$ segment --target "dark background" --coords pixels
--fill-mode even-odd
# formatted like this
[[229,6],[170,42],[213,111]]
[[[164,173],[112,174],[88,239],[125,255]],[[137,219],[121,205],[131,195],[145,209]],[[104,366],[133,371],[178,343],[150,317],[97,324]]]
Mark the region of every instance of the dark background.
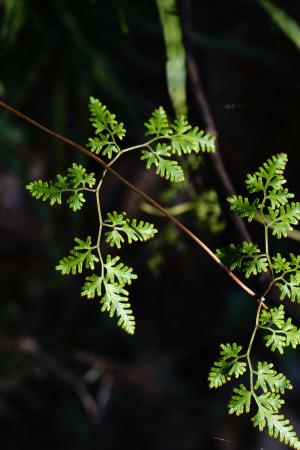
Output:
[[[126,261],[140,276],[130,289],[137,325],[135,337],[128,336],[101,311],[97,299],[90,302],[79,297],[83,277],[61,277],[53,268],[72,246],[73,238],[96,234],[97,222],[93,201],[76,215],[65,207],[50,207],[29,197],[24,186],[35,178],[47,179],[64,172],[73,161],[81,162],[90,170],[99,171],[97,164],[2,111],[0,115],[0,247],[1,251],[0,364],[0,445],[7,450],[122,449],[166,450],[283,448],[280,444],[253,430],[248,417],[230,417],[226,412],[231,386],[210,392],[207,385],[207,373],[218,352],[219,343],[236,341],[246,345],[253,327],[256,305],[193,242],[166,226],[166,220],[147,216],[139,210],[140,199],[108,176],[103,193],[103,209],[127,210],[129,215],[153,220],[161,233],[158,243],[136,244],[121,250]],[[92,95],[101,99],[127,126],[126,146],[143,142],[143,123],[160,103],[173,115],[165,79],[165,50],[161,28],[154,0],[122,1],[14,0],[0,3],[0,98],[44,124],[84,145],[91,132],[88,122],[88,97]],[[219,134],[220,153],[237,192],[244,193],[244,177],[272,154],[284,151],[289,157],[287,176],[290,189],[299,200],[299,155],[300,55],[298,50],[276,27],[256,1],[192,1],[195,34],[191,44]],[[118,163],[117,170],[157,199],[168,185],[150,172],[132,155]],[[224,206],[222,219],[227,225],[222,232],[212,233],[209,226],[197,224],[190,213],[179,218],[213,249],[240,240],[228,211]],[[287,351],[277,365],[294,383],[294,391],[287,394],[286,414],[300,432],[299,397],[299,358],[296,351]],[[199,193],[214,188],[224,197],[209,157],[205,156],[195,178]],[[202,119],[196,107],[192,85],[187,84],[191,123],[201,126]],[[296,0],[277,3],[300,22],[300,3]],[[271,244],[285,252],[298,252],[299,242],[291,240]],[[263,349],[258,338],[255,358],[277,362],[277,357]],[[257,223],[248,228],[254,241],[261,242],[263,229]],[[83,407],[84,401],[93,398],[100,414],[95,423],[90,407]],[[148,263],[157,257],[161,263],[151,270]],[[293,318],[299,325],[299,314],[294,308]],[[185,198],[182,192],[174,204]],[[179,2],[180,11],[184,10],[184,2]]]

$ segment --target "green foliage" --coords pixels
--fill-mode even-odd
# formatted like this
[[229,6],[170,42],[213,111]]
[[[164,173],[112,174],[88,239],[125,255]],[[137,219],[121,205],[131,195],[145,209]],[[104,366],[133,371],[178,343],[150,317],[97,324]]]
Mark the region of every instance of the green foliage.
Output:
[[210,371],[208,376],[209,386],[212,388],[217,388],[221,386],[231,379],[233,375],[236,379],[243,374],[246,370],[246,363],[242,361],[238,361],[244,357],[240,355],[242,348],[235,343],[231,344],[227,343],[228,344],[221,344],[220,356],[219,360],[215,361]]
[[[293,324],[291,317],[286,317],[284,305],[268,309],[262,309],[262,303],[273,285],[278,287],[281,300],[287,299],[300,302],[300,257],[292,254],[287,258],[278,253],[272,256],[269,247],[269,235],[270,229],[276,238],[286,237],[300,219],[300,204],[295,202],[290,203],[290,199],[294,197],[284,186],[286,182],[284,175],[287,158],[286,154],[278,154],[269,159],[253,174],[247,176],[246,186],[250,194],[255,197],[251,200],[238,195],[233,196],[228,199],[232,210],[251,221],[255,216],[259,216],[264,227],[265,252],[263,254],[257,244],[246,242],[239,244],[232,244],[217,251],[217,255],[226,266],[231,270],[239,269],[246,277],[269,271],[271,279],[268,283],[259,302],[254,329],[249,342],[248,348],[245,354],[240,354],[241,347],[235,346],[221,346],[220,359],[214,363],[209,373],[209,387],[218,387],[230,380],[233,373],[237,376],[245,373],[249,379],[249,386],[241,384],[233,389],[233,395],[229,402],[229,413],[239,415],[245,413],[249,413],[252,408],[256,408],[255,414],[252,418],[253,425],[262,431],[266,428],[270,436],[295,449],[300,449],[300,440],[289,421],[279,411],[284,403],[282,396],[286,391],[291,389],[292,385],[285,375],[275,370],[272,363],[258,361],[256,371],[250,357],[257,332],[262,331],[265,344],[271,351],[283,354],[287,347],[296,348],[300,343],[300,329]],[[241,373],[233,367],[237,363],[244,364]]]
[[120,262],[120,257],[111,258],[111,255],[107,255],[106,262],[102,266],[102,273],[100,276],[95,274],[87,277],[85,283],[82,288],[81,295],[91,299],[96,296],[100,297],[101,311],[107,311],[112,318],[116,313],[118,320],[118,325],[122,327],[128,334],[133,334],[135,329],[135,321],[131,307],[128,298],[128,291],[123,287],[127,284],[130,285],[132,281],[137,278],[137,275],[133,273],[133,269]]
[[231,210],[237,213],[242,217],[247,218],[248,222],[251,222],[253,219],[258,210],[258,202],[250,203],[248,198],[244,198],[241,196],[233,195],[232,197],[228,198],[228,200],[230,204]]
[[246,278],[248,278],[252,275],[256,275],[259,273],[268,271],[268,260],[266,255],[261,253],[261,252],[257,245],[249,242],[244,242],[240,245],[231,244],[226,248],[217,249],[216,254],[224,263],[227,266],[232,270],[237,268],[244,273]]
[[183,42],[183,38],[181,29],[180,18],[176,10],[176,0],[156,0],[160,16],[161,24],[163,29],[166,48],[167,60],[166,68],[167,76],[167,82],[169,94],[173,104],[174,109],[177,114],[187,114],[186,93],[186,71],[185,50]]
[[157,232],[157,230],[154,225],[148,222],[140,221],[139,222],[135,219],[131,219],[126,218],[126,212],[118,213],[115,211],[112,213],[108,213],[103,225],[112,229],[105,233],[106,241],[111,247],[116,246],[117,248],[121,248],[121,246],[125,241],[125,237],[130,245],[133,241],[146,241],[154,237]]
[[245,413],[249,413],[250,411],[251,399],[251,391],[249,391],[242,383],[238,388],[234,388],[233,390],[234,394],[230,400],[228,406],[229,410],[229,414],[234,414],[239,415]]
[[257,369],[255,373],[257,377],[255,387],[255,389],[261,388],[265,394],[269,389],[273,392],[283,394],[286,389],[292,389],[291,382],[281,373],[276,372],[273,368],[273,364],[265,362],[258,362]]
[[281,8],[273,2],[269,0],[259,0],[259,2],[262,6],[267,12],[273,21],[282,31],[294,44],[300,51],[300,27],[298,23],[291,17]]
[[99,100],[93,97],[90,97],[89,107],[90,111],[90,120],[95,130],[96,138],[89,138],[88,146],[93,153],[107,155],[110,160],[115,152],[120,154],[121,150],[119,146],[116,142],[116,138],[122,140],[126,133],[123,123],[116,120],[115,114],[110,113],[106,106],[102,104]]
[[285,319],[285,314],[284,307],[285,306],[281,305],[277,308],[273,308],[267,311],[262,311],[260,318],[260,323],[259,327],[267,332],[264,336],[265,342],[267,347],[270,347],[272,351],[278,350],[281,354],[284,352],[284,348],[291,345],[295,349],[300,343],[300,329],[293,325],[291,318]]
[[287,237],[288,233],[293,230],[294,225],[297,225],[300,219],[300,202],[289,202],[289,199],[295,196],[282,186],[287,182],[283,175],[287,160],[287,154],[281,153],[267,160],[259,170],[253,174],[247,174],[246,187],[250,194],[258,194],[252,202],[246,197],[234,195],[228,199],[232,210],[240,215],[247,218],[250,223],[257,214],[261,218],[268,228],[272,228],[272,234],[278,238]]
[[98,257],[93,254],[94,247],[91,246],[91,238],[89,235],[85,241],[75,237],[75,242],[78,244],[71,250],[69,255],[60,260],[57,266],[56,265],[56,270],[61,271],[62,275],[82,273],[83,268],[88,269],[94,270],[95,263],[99,261]]
[[150,169],[152,165],[156,166],[156,173],[163,178],[172,182],[178,183],[184,181],[184,175],[183,170],[177,161],[167,158],[171,157],[171,147],[166,145],[165,143],[162,144],[158,143],[155,149],[151,148],[148,150],[142,150],[142,154],[141,159],[146,161],[146,168]]
[[[88,173],[82,165],[73,163],[65,176],[58,175],[54,181],[47,182],[40,180],[34,181],[26,187],[34,198],[49,201],[50,205],[62,204],[63,194],[67,195],[66,204],[74,211],[80,210],[85,202],[85,193],[90,192],[95,194],[99,221],[98,236],[93,246],[90,236],[85,241],[75,238],[76,246],[71,250],[69,255],[61,259],[56,267],[63,275],[81,273],[85,270],[96,271],[86,277],[82,288],[81,296],[91,299],[99,296],[102,311],[107,311],[110,317],[117,316],[118,325],[130,334],[134,333],[135,321],[128,297],[128,291],[124,288],[137,278],[132,269],[120,261],[120,256],[103,255],[102,247],[104,239],[111,247],[119,249],[126,242],[130,244],[137,241],[145,242],[154,237],[157,231],[153,224],[146,221],[127,218],[125,212],[119,213],[115,211],[107,212],[104,219],[101,210],[100,192],[107,171],[105,169],[98,182],[97,187],[94,173]],[[140,159],[145,160],[148,169],[155,165],[157,175],[177,184],[185,179],[183,170],[175,158],[179,156],[206,151],[214,151],[214,138],[195,127],[193,128],[182,115],[170,123],[164,108],[160,107],[154,111],[149,121],[145,124],[147,135],[152,135],[151,139],[143,143],[132,147],[121,149],[120,144],[126,133],[123,123],[117,121],[116,117],[97,99],[91,96],[89,101],[90,121],[94,129],[94,136],[89,139],[88,146],[91,152],[105,156],[110,160],[110,166],[125,153],[132,151],[139,152]]]
[[298,437],[288,419],[285,419],[283,415],[276,412],[280,408],[275,406],[274,397],[276,396],[270,396],[269,401],[266,401],[266,394],[263,394],[262,398],[257,398],[258,407],[258,411],[256,415],[252,418],[253,425],[259,428],[260,431],[262,431],[267,427],[269,435],[277,439],[282,443],[291,447],[295,449],[300,449],[300,442]]
[[39,180],[29,183],[26,188],[34,198],[49,202],[51,206],[57,204],[62,205],[62,194],[67,193],[72,194],[68,197],[67,202],[68,206],[75,212],[82,208],[85,199],[82,191],[93,188],[96,181],[93,173],[88,174],[85,168],[79,164],[73,163],[72,166],[67,170],[67,176],[57,175],[55,180],[50,182]]
[[184,178],[184,174],[182,169],[175,158],[184,155],[190,155],[191,153],[208,152],[212,152],[215,150],[214,143],[214,137],[204,131],[200,131],[198,127],[192,127],[188,122],[184,116],[177,117],[173,122],[169,122],[166,112],[161,105],[152,114],[148,122],[145,122],[146,134],[153,137],[146,143],[142,151],[141,160],[146,160],[146,168],[150,169],[153,164],[156,168],[156,173],[160,176],[175,183],[183,182]]

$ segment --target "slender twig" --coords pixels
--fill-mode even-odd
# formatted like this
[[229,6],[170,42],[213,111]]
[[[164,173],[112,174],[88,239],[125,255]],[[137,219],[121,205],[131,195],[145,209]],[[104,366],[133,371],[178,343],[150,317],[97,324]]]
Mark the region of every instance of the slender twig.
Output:
[[[94,159],[100,165],[122,183],[141,197],[147,202],[157,209],[176,226],[184,233],[188,236],[208,254],[228,275],[231,278],[246,292],[251,296],[255,298],[258,298],[257,294],[244,283],[224,265],[222,261],[212,252],[212,250],[184,225],[152,198],[136,186],[125,179],[109,165],[96,155],[84,147],[73,141],[51,130],[2,101],[0,99],[0,107],[15,115],[24,121],[39,129],[48,135],[55,138],[68,145],[80,151],[90,158]],[[263,304],[264,309],[268,307]]]

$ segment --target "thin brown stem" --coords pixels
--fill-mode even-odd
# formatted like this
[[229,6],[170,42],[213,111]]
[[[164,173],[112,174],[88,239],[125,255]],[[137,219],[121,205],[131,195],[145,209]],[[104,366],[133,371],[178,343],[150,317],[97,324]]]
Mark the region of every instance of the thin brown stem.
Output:
[[[73,141],[51,130],[2,101],[0,99],[0,107],[15,115],[24,121],[39,129],[45,133],[78,150],[90,158],[94,159],[100,165],[122,183],[141,197],[147,202],[157,209],[177,227],[188,236],[208,254],[228,275],[232,279],[246,292],[252,297],[257,298],[256,293],[252,290],[227,268],[217,256],[210,250],[208,246],[204,243],[184,225],[152,198],[136,186],[125,179],[108,164],[96,155],[84,147]],[[268,307],[264,304],[262,304],[264,308]]]

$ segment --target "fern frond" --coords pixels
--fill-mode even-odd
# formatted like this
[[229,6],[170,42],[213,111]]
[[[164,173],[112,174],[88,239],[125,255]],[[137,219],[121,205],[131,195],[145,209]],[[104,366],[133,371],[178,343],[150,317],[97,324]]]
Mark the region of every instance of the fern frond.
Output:
[[236,358],[238,356],[242,349],[242,346],[238,345],[235,343],[229,344],[231,343],[227,343],[225,344],[221,344],[220,347],[220,356],[225,360],[232,358]]
[[172,182],[179,183],[183,181],[184,181],[184,175],[183,170],[179,164],[174,160],[169,160],[161,158],[159,158],[156,170],[156,174],[167,180],[169,180]]
[[132,280],[136,279],[137,275],[133,273],[133,269],[127,266],[120,262],[120,257],[118,256],[111,258],[111,255],[107,255],[106,259],[106,263],[104,265],[106,272],[106,278],[109,282],[113,283],[118,282],[119,285],[131,284]]
[[285,316],[284,306],[280,305],[279,307],[268,309],[270,310],[263,310],[260,315],[259,320],[260,324],[263,325],[271,325],[273,324],[279,329],[283,328]]
[[286,389],[292,389],[291,382],[286,378],[284,374],[280,373],[273,369],[273,364],[265,362],[258,362],[257,369],[255,373],[256,377],[257,377],[255,385],[255,389],[261,388],[265,394],[269,389],[273,392],[283,394]]
[[[300,441],[296,433],[293,428],[288,419],[285,419],[283,415],[280,415],[265,407],[262,403],[258,403],[258,412],[252,419],[254,427],[258,427],[260,431],[263,431],[265,427],[267,427],[269,435],[277,439],[282,443],[291,447],[295,449],[300,449]],[[259,402],[259,396],[258,399]]]
[[115,152],[117,154],[121,152],[120,151],[119,147],[115,145],[115,143],[111,141],[111,137],[107,134],[99,133],[99,137],[89,138],[88,141],[87,146],[93,153],[97,154],[101,153],[103,156],[107,156],[111,160],[114,155]]
[[86,169],[80,164],[73,163],[71,167],[67,171],[70,184],[73,188],[84,187],[87,185],[90,189],[93,187],[96,181],[94,173],[87,173]]
[[102,104],[99,100],[93,97],[90,97],[89,107],[90,113],[90,120],[94,128],[97,135],[102,133],[103,131],[107,131],[111,135],[116,135],[121,141],[125,135],[126,131],[122,122],[117,122],[115,114],[110,113],[106,106]]
[[135,219],[130,219],[126,218],[126,213],[118,213],[115,211],[112,213],[108,213],[103,225],[113,228],[105,233],[106,241],[111,247],[115,246],[119,249],[125,241],[125,237],[127,238],[127,242],[130,244],[135,241],[146,241],[154,237],[157,232],[157,230],[152,223],[142,221],[138,221]]
[[70,196],[67,200],[67,203],[71,209],[75,212],[81,209],[86,200],[85,200],[84,196],[82,192],[75,192],[74,194]]
[[34,199],[42,199],[43,202],[49,200],[51,207],[56,203],[60,205],[62,202],[62,194],[67,188],[67,181],[66,177],[61,177],[59,174],[58,177],[59,187],[57,183],[48,182],[40,180],[34,181],[28,184],[26,188]]
[[150,169],[152,165],[156,165],[156,174],[172,182],[177,183],[184,181],[184,175],[183,171],[181,167],[176,160],[168,159],[163,158],[171,156],[171,148],[164,144],[158,144],[155,150],[142,150],[142,154],[140,159],[146,161],[146,168]]
[[97,276],[96,274],[92,274],[91,276],[86,277],[85,282],[82,288],[81,295],[81,296],[85,296],[90,299],[94,298],[97,294],[100,297],[102,293],[102,289],[103,277],[101,276]]
[[209,386],[211,388],[216,388],[220,387],[227,382],[231,380],[231,378],[228,374],[229,369],[228,371],[229,364],[224,360],[219,360],[221,361],[215,361],[209,372],[208,376]]
[[205,152],[213,152],[215,149],[215,137],[201,130],[197,127],[192,128],[187,121],[184,116],[181,116],[176,119],[172,125],[173,133],[171,137],[172,148],[172,152],[180,156],[183,154],[191,154],[192,152],[199,153],[200,151]]
[[230,381],[232,376],[236,376],[234,377],[237,378],[243,374],[246,370],[246,366],[245,362],[238,360],[245,357],[245,355],[240,355],[242,348],[235,343],[232,344],[229,343],[225,344],[220,344],[220,359],[217,361],[215,361],[208,375],[209,385],[212,388],[217,388],[224,384],[228,381]]
[[282,355],[284,348],[291,345],[295,349],[300,343],[300,329],[292,324],[291,318],[285,319],[284,309],[283,305],[280,305],[279,308],[273,308],[268,311],[262,311],[260,318],[260,323],[259,327],[267,332],[264,337],[265,341],[267,347],[270,347],[272,351],[278,350]]
[[171,131],[166,111],[164,109],[161,105],[160,107],[154,110],[149,121],[145,123],[146,132],[145,135],[168,136],[171,132]]
[[275,190],[275,189],[268,194],[268,200],[270,201],[272,209],[277,208],[284,205],[288,202],[290,198],[294,198],[294,194],[289,192],[285,187],[284,189],[280,190]]
[[259,168],[253,175],[247,174],[246,184],[247,188],[250,193],[254,193],[262,191],[266,193],[267,189],[271,189],[277,191],[282,189],[282,185],[286,183],[283,174],[287,161],[287,155],[283,153],[274,155],[265,162],[262,167]]
[[299,272],[294,275],[292,274],[287,278],[282,278],[282,281],[278,281],[275,283],[280,292],[280,299],[282,300],[287,297],[288,298],[292,301],[297,301],[299,304],[300,300],[300,274]]
[[274,272],[278,274],[278,273],[283,272],[289,271],[291,268],[291,266],[289,260],[288,262],[286,258],[282,257],[280,253],[277,253],[277,255],[272,257],[272,264]]
[[232,270],[237,268],[243,272],[248,279],[252,275],[256,275],[259,273],[268,271],[268,260],[265,254],[261,254],[260,250],[256,244],[251,243],[247,242],[244,242],[240,245],[230,244],[228,247],[219,249],[216,250],[216,254],[223,263]]
[[26,188],[34,198],[45,201],[49,200],[51,207],[55,204],[62,204],[62,194],[65,193],[71,194],[67,200],[67,203],[71,209],[75,212],[81,209],[85,200],[83,193],[78,191],[84,190],[87,186],[90,188],[94,187],[95,181],[94,173],[87,173],[86,169],[80,164],[73,163],[71,167],[67,171],[67,176],[58,175],[54,181],[41,181],[43,180],[34,181],[27,185]]
[[235,212],[239,214],[241,217],[245,217],[248,219],[248,223],[252,221],[256,213],[260,212],[258,208],[259,202],[257,198],[253,203],[250,203],[248,198],[243,198],[242,196],[238,195],[233,195],[227,199],[230,204],[230,209]]
[[287,237],[288,233],[293,230],[293,227],[299,223],[300,217],[300,202],[292,202],[286,204],[275,210],[270,207],[268,209],[268,215],[266,216],[270,222],[270,226],[271,224],[273,229],[272,234],[278,238]]
[[92,253],[93,249],[91,245],[91,238],[89,235],[85,241],[75,237],[75,242],[78,244],[71,250],[69,255],[60,260],[58,265],[56,266],[56,270],[61,271],[62,275],[70,274],[82,273],[83,268],[88,269],[94,270],[94,264],[99,261],[98,257],[97,257]]
[[240,415],[244,413],[250,413],[251,399],[252,396],[251,391],[247,390],[245,386],[242,384],[240,384],[239,387],[233,389],[234,394],[231,398],[228,405],[229,411],[228,409],[229,414],[233,414]]
[[135,321],[128,298],[128,291],[121,286],[113,283],[110,283],[104,280],[104,284],[105,294],[101,300],[102,307],[100,311],[107,311],[112,318],[116,314],[118,318],[118,325],[125,330],[128,334],[134,334],[135,328]]
[[262,406],[268,410],[273,413],[277,413],[282,406],[285,402],[284,401],[278,393],[276,393],[268,391],[269,392],[265,392],[257,397],[258,401]]

